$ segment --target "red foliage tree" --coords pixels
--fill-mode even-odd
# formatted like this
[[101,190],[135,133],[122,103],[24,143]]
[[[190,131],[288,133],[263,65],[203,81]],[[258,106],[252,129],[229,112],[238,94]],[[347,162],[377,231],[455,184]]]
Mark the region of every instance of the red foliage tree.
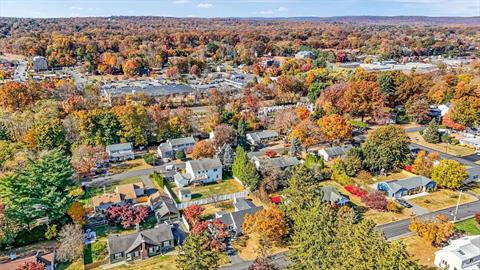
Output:
[[272,158],[277,156],[277,152],[273,150],[270,149],[266,151],[265,154],[267,157]]
[[44,264],[40,262],[28,262],[24,264],[23,264],[16,268],[16,270],[44,270],[46,269]]
[[212,249],[217,250],[224,250],[226,246],[225,243],[228,236],[228,233],[226,229],[226,225],[221,222],[221,221],[217,219],[212,222],[210,220],[202,222],[197,222],[193,228],[192,227],[191,233],[196,234],[206,233],[210,240],[209,244]]
[[475,214],[475,219],[480,226],[480,212],[479,212]]
[[461,125],[462,124],[457,123],[451,119],[448,115],[444,115],[442,119],[442,123],[446,126],[455,130],[456,130],[460,131],[465,129],[465,126]]
[[148,215],[148,209],[145,207],[133,207],[130,205],[119,206],[115,205],[108,208],[106,215],[107,220],[111,225],[120,223],[124,228],[129,228],[133,226],[141,223]]
[[383,193],[379,191],[374,191],[368,193],[362,197],[362,202],[368,207],[372,209],[379,210],[383,210],[385,209],[387,205],[387,201]]
[[204,209],[202,206],[198,205],[193,205],[185,208],[184,211],[183,215],[184,215],[186,219],[189,224],[194,225],[200,221],[200,218],[204,210]]
[[361,188],[355,186],[349,185],[347,185],[343,187],[350,193],[361,198],[367,194],[369,193]]

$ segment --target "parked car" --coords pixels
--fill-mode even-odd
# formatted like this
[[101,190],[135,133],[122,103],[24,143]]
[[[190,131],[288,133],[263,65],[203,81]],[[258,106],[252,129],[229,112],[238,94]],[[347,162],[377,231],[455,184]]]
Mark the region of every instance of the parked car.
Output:
[[406,208],[412,208],[413,206],[409,203],[406,201],[402,199],[396,199],[397,202],[401,205]]

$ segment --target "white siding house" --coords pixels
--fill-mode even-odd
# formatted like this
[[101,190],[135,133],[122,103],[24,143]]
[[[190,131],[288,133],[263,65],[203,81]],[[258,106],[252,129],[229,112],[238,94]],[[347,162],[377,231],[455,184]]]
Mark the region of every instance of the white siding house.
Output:
[[213,159],[207,158],[204,159],[192,160],[186,162],[186,174],[188,179],[189,177],[190,182],[194,182],[209,183],[221,180],[222,178],[222,165],[220,159],[216,158]]
[[121,161],[125,160],[134,159],[135,155],[133,151],[133,147],[132,143],[122,143],[120,144],[115,144],[106,146],[106,151],[109,157],[110,162],[111,161]]
[[436,266],[446,270],[471,270],[480,269],[480,234],[475,236],[468,236],[455,240],[451,241],[450,244],[442,249],[435,252],[435,258],[434,262]]

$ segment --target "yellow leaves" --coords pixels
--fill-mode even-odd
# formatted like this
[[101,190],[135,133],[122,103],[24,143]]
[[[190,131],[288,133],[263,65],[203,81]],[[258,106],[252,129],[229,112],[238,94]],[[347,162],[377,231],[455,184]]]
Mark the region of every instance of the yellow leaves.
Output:
[[351,124],[346,121],[346,119],[341,116],[336,114],[332,114],[324,117],[318,120],[318,124],[321,129],[323,139],[330,142],[334,141],[338,141],[349,140],[352,138],[352,129]]
[[437,215],[433,221],[420,219],[418,218],[413,218],[409,227],[410,230],[417,233],[421,237],[425,240],[429,242],[434,246],[437,246],[442,243],[447,241],[453,235],[454,231],[454,227],[453,223],[449,221],[448,217],[444,215]]
[[250,234],[254,233],[258,233],[261,237],[267,240],[274,242],[279,242],[284,237],[288,234],[289,230],[286,222],[285,217],[282,211],[275,207],[270,207],[257,212],[252,215],[247,215],[244,222],[243,227],[244,231]]

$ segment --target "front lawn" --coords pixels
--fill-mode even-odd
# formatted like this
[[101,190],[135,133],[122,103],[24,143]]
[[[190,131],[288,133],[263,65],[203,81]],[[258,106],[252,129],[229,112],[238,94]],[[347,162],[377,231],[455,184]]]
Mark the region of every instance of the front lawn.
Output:
[[368,219],[370,219],[379,225],[397,221],[407,219],[411,217],[413,213],[411,209],[404,208],[400,213],[391,212],[374,210],[372,209],[367,210],[367,212],[363,213],[363,218]]
[[126,178],[116,182],[110,184],[105,186],[104,190],[103,186],[95,187],[87,187],[84,194],[80,200],[84,205],[88,206],[90,203],[92,198],[95,196],[103,194],[105,190],[105,192],[114,192],[116,186],[120,185],[138,183],[143,181],[140,177],[133,177],[131,178]]
[[149,269],[172,270],[176,270],[178,269],[175,264],[175,256],[169,255],[160,255],[148,259],[143,261],[140,261],[133,263],[112,268],[110,269],[119,270],[144,270]]
[[118,164],[114,164],[110,169],[109,167],[109,172],[113,174],[117,174],[129,171],[133,171],[147,169],[154,168],[149,164],[148,164],[142,159],[137,159],[133,160],[128,160]]
[[[406,246],[407,251],[411,257],[415,260],[417,260],[420,265],[428,267],[434,267],[434,259],[435,255],[433,254],[439,249],[434,247],[429,243],[423,239],[416,235],[411,236],[400,240],[396,241],[403,241]],[[432,268],[435,269],[437,268]]]
[[472,218],[468,219],[455,223],[455,229],[460,232],[469,235],[480,235],[480,226],[475,219],[476,218]]
[[[412,203],[428,210],[433,211],[443,209],[457,205],[458,197],[459,193],[455,191],[445,189],[441,189],[433,192],[428,195],[419,197],[409,200]],[[460,204],[464,204],[478,200],[476,198],[463,192],[460,200]]]
[[[254,260],[258,257],[259,247],[260,249],[258,235],[255,234],[251,235],[245,235],[239,238],[233,242],[233,246],[237,251],[239,256],[244,260],[249,261]],[[285,246],[272,246],[268,252],[271,254],[274,254],[286,251],[289,249]]]
[[455,145],[443,143],[434,144],[430,143],[427,143],[420,134],[419,132],[414,132],[412,133],[407,133],[407,134],[411,139],[412,142],[432,149],[439,152],[446,153],[456,156],[465,156],[473,154],[476,151],[472,148],[470,148],[465,146],[459,145]]

